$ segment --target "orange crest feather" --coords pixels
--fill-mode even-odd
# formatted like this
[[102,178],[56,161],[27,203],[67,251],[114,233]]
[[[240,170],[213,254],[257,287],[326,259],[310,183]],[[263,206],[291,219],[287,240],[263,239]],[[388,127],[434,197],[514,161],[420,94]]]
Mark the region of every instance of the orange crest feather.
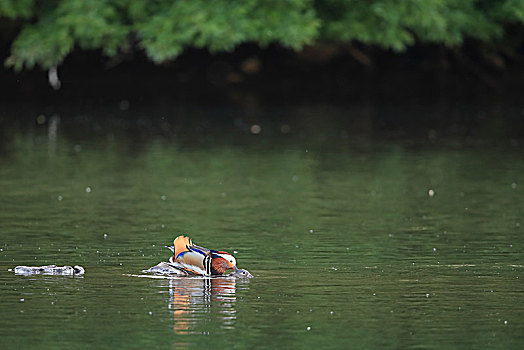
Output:
[[175,251],[174,253],[175,259],[181,252],[188,251],[187,246],[192,246],[193,244],[190,238],[186,236],[180,235],[174,241],[174,247]]

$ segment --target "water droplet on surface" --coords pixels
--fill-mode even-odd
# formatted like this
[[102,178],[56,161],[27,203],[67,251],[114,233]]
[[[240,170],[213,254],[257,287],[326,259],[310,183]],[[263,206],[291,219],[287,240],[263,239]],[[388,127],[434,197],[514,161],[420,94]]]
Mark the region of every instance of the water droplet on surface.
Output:
[[60,195],[57,197],[58,201],[62,201],[63,197]]
[[292,181],[295,182],[299,181],[298,180],[298,175],[297,177],[296,175],[292,177]]
[[92,191],[91,187],[87,186],[89,187],[86,187],[85,191],[87,192],[85,193],[90,193]]
[[428,293],[425,295],[427,299],[428,297],[429,299],[430,294]]
[[105,239],[106,239],[108,235],[105,233],[103,235],[104,240]]
[[315,230],[311,229],[310,228],[309,233],[313,233],[314,231]]
[[150,315],[154,314],[150,311],[149,314]]
[[508,324],[508,321],[506,320],[505,319],[504,324]]
[[332,311],[330,311],[330,314],[333,315],[335,313]]
[[167,198],[167,196],[166,195],[162,195],[161,198],[161,199],[165,201]]
[[306,329],[308,330],[306,331],[310,331],[311,329],[311,327],[309,325]]
[[259,134],[261,131],[261,126],[257,124],[253,124],[250,129],[251,133],[254,134]]
[[438,250],[434,247],[433,250],[434,251]]
[[428,191],[428,195],[431,197],[433,197],[435,195],[435,191],[433,189],[429,189]]
[[235,250],[234,249],[233,253],[236,254],[239,252]]
[[517,183],[513,182],[511,185],[512,189],[516,189],[517,187]]
[[20,301],[23,302],[26,300],[22,298],[21,297]]

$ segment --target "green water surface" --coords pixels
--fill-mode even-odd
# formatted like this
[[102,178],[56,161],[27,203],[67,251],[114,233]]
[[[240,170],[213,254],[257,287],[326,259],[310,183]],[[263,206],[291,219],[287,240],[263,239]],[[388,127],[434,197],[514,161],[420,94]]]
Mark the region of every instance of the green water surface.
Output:
[[[32,121],[28,128],[13,123],[3,129],[0,162],[0,349],[157,348],[161,349],[292,348],[328,349],[481,348],[520,349],[524,341],[524,224],[523,219],[524,159],[522,146],[509,142],[436,143],[400,140],[356,139],[334,132],[314,139],[274,122],[254,136],[237,121],[221,129],[179,125],[172,135],[157,133],[142,135],[135,126],[132,131],[97,132],[90,123],[68,124],[66,114],[59,120]],[[155,279],[130,276],[170,257],[164,246],[180,233],[189,234],[197,245],[234,252],[239,266],[256,275],[252,280],[206,279]],[[86,268],[85,277],[16,276],[11,270],[15,265],[78,264]]]

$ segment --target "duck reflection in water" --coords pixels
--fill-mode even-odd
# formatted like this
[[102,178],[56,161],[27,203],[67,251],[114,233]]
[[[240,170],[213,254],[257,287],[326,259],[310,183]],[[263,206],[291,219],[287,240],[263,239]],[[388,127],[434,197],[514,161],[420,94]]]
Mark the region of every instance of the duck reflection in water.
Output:
[[[215,325],[219,323],[222,329],[233,329],[236,318],[236,312],[235,307],[237,283],[236,278],[228,277],[221,277],[217,278],[180,278],[170,279],[169,283],[170,299],[169,308],[173,311],[174,323],[173,327],[175,334],[210,334],[210,330],[206,328],[206,324]],[[247,288],[247,280],[242,283],[242,289]]]

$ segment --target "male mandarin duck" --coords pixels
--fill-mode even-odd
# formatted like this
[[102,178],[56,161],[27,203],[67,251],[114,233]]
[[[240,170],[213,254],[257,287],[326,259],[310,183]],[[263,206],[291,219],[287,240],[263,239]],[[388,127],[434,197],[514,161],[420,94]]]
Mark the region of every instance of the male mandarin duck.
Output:
[[222,276],[227,270],[232,269],[236,272],[240,270],[236,267],[236,260],[234,256],[227,252],[209,249],[195,245],[189,237],[181,235],[176,238],[173,246],[165,246],[175,253],[169,260],[169,264],[189,275],[216,276]]

